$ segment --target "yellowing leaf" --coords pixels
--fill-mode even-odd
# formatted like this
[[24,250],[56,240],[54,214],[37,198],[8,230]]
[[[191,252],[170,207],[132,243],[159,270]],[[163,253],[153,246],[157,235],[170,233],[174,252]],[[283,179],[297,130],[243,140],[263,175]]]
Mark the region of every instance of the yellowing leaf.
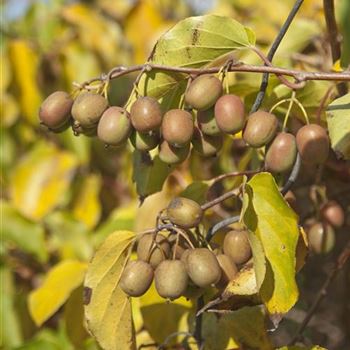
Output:
[[128,255],[128,249],[132,243],[135,237],[134,233],[130,231],[117,231],[108,236],[96,252],[94,257],[89,265],[84,284],[85,300],[85,315],[89,329],[104,350],[126,349],[135,349],[134,331],[132,321],[131,304],[129,299],[126,294],[122,291],[118,285],[120,277]]
[[[155,43],[156,39],[154,35],[165,23],[158,10],[157,10],[155,2],[152,0],[141,0],[125,20],[125,32],[126,36],[134,48],[134,59],[135,63],[143,63],[147,58],[150,52],[151,45]],[[154,38],[153,42],[149,41],[153,38]]]
[[[249,198],[249,203],[244,214],[244,222],[250,231],[254,232],[260,241],[264,251],[266,259],[266,270],[257,268],[255,271],[257,275],[264,272],[265,276],[260,291],[260,296],[264,302],[270,314],[283,314],[290,310],[297,300],[298,296],[298,290],[295,279],[295,274],[296,260],[295,256],[297,243],[299,235],[299,231],[297,223],[297,216],[284,200],[278,189],[274,179],[270,173],[261,173],[256,175],[250,180],[246,186],[246,190]],[[257,276],[257,281],[261,280],[261,276]]]
[[328,350],[325,348],[321,347],[317,345],[314,345],[310,346],[286,346],[276,349],[277,350]]
[[68,189],[75,170],[77,165],[76,157],[72,154],[67,152],[58,150],[52,143],[40,142],[19,161],[15,169],[11,178],[10,188],[11,202],[22,214],[34,220],[39,220],[55,208],[62,199],[64,194]]
[[101,212],[101,207],[100,203],[99,194],[101,186],[101,177],[92,174],[87,177],[83,179],[77,196],[75,199],[74,204],[72,210],[73,216],[78,220],[82,222],[91,230],[97,223],[100,218]]
[[66,260],[54,266],[48,273],[42,285],[37,289],[30,293],[28,301],[29,309],[31,315],[37,326],[39,326],[55,313],[67,300],[73,290],[77,288],[83,281],[84,276],[86,269],[86,264],[76,260]]
[[19,114],[19,107],[15,98],[10,94],[1,92],[0,101],[0,108],[2,112],[0,117],[0,121],[2,126],[9,127],[13,125],[16,121]]
[[345,159],[350,159],[350,93],[349,93],[333,101],[327,108],[326,112],[328,129],[332,147],[338,156]]
[[26,41],[19,39],[9,41],[9,54],[11,62],[15,81],[19,91],[19,97],[22,113],[28,121],[34,124],[38,124],[38,112],[42,97],[37,82],[38,57],[36,52],[32,49]]

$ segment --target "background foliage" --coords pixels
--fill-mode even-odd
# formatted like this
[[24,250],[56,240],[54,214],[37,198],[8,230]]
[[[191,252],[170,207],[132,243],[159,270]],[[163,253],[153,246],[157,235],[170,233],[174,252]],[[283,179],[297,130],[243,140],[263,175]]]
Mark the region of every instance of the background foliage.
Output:
[[[128,65],[145,62],[158,36],[181,19],[196,14],[211,13],[233,17],[256,31],[258,46],[268,49],[294,1],[222,0],[203,2],[172,0],[116,0],[74,1],[52,0],[28,2],[19,15],[14,14],[15,1],[3,1],[0,6],[4,17],[1,36],[1,185],[1,303],[1,345],[3,349],[98,349],[98,345],[85,331],[83,317],[82,283],[87,265],[94,251],[109,234],[115,230],[138,231],[153,227],[157,212],[166,206],[171,198],[183,191],[192,197],[205,195],[207,179],[225,171],[243,170],[258,155],[248,151],[239,162],[232,156],[230,146],[226,144],[220,158],[206,161],[195,155],[168,178],[161,192],[148,197],[140,208],[132,178],[132,164],[137,161],[127,149],[105,150],[102,144],[85,136],[75,137],[69,130],[59,135],[48,133],[38,125],[37,111],[44,97],[57,89],[71,91],[73,81],[82,82],[120,64]],[[271,336],[265,333],[265,321],[259,309],[251,309],[251,314],[235,315],[219,319],[209,313],[203,320],[208,349],[238,348],[243,342],[251,347],[271,348],[271,337],[276,344],[284,344],[302,318],[333,256],[312,257],[311,264],[300,274],[301,298],[296,308],[287,317],[284,328]],[[328,70],[332,67],[320,0],[306,0],[299,15],[293,23],[276,56],[275,65],[304,69]],[[138,344],[161,342],[172,332],[186,330],[193,315],[193,304],[183,298],[167,305],[152,288],[145,296],[133,301],[133,313]],[[348,313],[350,306],[345,296],[350,294],[348,270],[332,291],[333,299],[320,311],[320,315],[308,329],[309,342],[323,344],[332,349],[346,349],[349,345],[350,321]],[[230,91],[244,97],[246,107],[250,108],[260,84],[260,75],[229,73]],[[296,95],[313,118],[330,84],[325,82],[311,82]],[[350,59],[350,3],[346,0],[339,0],[336,4],[340,26],[345,39],[340,66],[347,67]],[[111,104],[122,104],[131,92],[134,75],[112,81]],[[272,77],[264,107],[270,107],[279,99],[288,97],[288,90]],[[252,53],[243,52],[241,59],[249,63],[260,63]],[[222,214],[212,210],[207,220],[214,222]],[[147,181],[143,185],[146,192],[155,185]],[[329,181],[336,193],[338,178]],[[336,252],[342,243],[344,233],[340,232]],[[253,317],[255,329],[249,330],[249,322]],[[236,203],[229,203],[227,211],[234,210]],[[345,193],[340,200],[350,203]],[[298,109],[292,111],[298,117]],[[228,181],[225,186],[233,185]]]

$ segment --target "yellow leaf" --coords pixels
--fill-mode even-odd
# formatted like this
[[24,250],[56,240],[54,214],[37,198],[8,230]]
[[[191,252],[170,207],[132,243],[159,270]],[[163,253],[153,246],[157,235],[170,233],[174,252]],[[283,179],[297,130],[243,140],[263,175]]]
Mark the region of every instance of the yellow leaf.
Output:
[[128,255],[128,249],[136,237],[132,231],[116,231],[107,237],[95,254],[94,258],[89,265],[84,284],[85,300],[85,315],[89,329],[104,350],[108,350],[123,349],[127,350],[135,348],[134,331],[132,321],[131,304],[127,295],[122,291],[118,285],[119,280]]
[[41,325],[58,310],[60,306],[64,304],[73,290],[77,288],[83,281],[84,276],[86,269],[86,264],[76,260],[66,260],[58,264],[51,269],[46,276],[45,280],[40,287],[29,294],[28,304],[30,313],[37,326]]
[[19,107],[16,100],[11,94],[1,92],[0,101],[0,108],[2,112],[1,111],[0,121],[1,125],[5,127],[9,127],[13,125],[16,121],[19,115]]
[[78,220],[82,222],[90,229],[94,228],[100,218],[101,212],[101,207],[99,198],[99,194],[101,186],[101,177],[92,174],[87,177],[83,179],[79,192],[74,202],[74,205],[72,211],[74,217]]
[[134,59],[135,63],[142,63],[146,61],[151,51],[151,50],[157,39],[155,33],[159,31],[160,28],[164,27],[165,22],[164,21],[156,7],[154,0],[141,0],[127,18],[125,24],[125,34],[133,46],[134,50]]
[[77,164],[77,159],[73,154],[63,151],[58,150],[52,143],[40,142],[18,162],[11,178],[10,189],[10,195],[12,204],[24,215],[34,220],[39,220],[56,207],[63,198],[63,196],[68,189]]
[[8,87],[11,81],[12,77],[12,73],[8,55],[6,50],[2,49],[0,53],[1,67],[1,72],[0,87],[1,93],[5,91]]
[[342,66],[341,68],[341,63],[340,59],[338,60],[333,64],[332,69],[333,71],[338,72],[342,72],[343,70]]
[[9,41],[9,54],[12,65],[15,81],[19,91],[19,99],[23,115],[28,121],[34,124],[38,124],[38,112],[42,97],[37,82],[38,56],[36,52],[32,49],[26,41],[19,39]]

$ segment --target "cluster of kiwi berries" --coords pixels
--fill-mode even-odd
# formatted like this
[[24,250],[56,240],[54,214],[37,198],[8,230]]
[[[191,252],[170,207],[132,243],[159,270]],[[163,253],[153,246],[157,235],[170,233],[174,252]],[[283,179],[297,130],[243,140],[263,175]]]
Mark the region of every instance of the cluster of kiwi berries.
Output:
[[309,243],[311,249],[314,253],[319,254],[325,254],[330,252],[333,248],[335,244],[335,229],[341,228],[345,221],[345,217],[344,210],[338,202],[334,200],[330,200],[321,206],[319,216],[321,220],[316,220],[312,219],[310,224],[306,223],[307,225],[307,231]]
[[177,197],[171,201],[166,210],[166,218],[172,223],[173,227],[179,228],[184,234],[180,237],[177,231],[170,230],[166,232],[154,233],[147,233],[140,237],[137,243],[137,260],[132,260],[128,262],[121,276],[120,287],[128,296],[137,297],[143,295],[149,288],[154,278],[156,290],[161,297],[171,300],[184,296],[189,299],[197,298],[203,294],[206,288],[211,286],[220,289],[224,288],[230,280],[232,280],[242,266],[250,260],[252,254],[247,231],[243,230],[232,230],[226,233],[222,249],[218,247],[213,250],[209,247],[202,247],[199,240],[190,230],[198,225],[202,218],[203,212],[200,205],[191,199]]
[[[206,74],[198,76],[189,85],[185,93],[185,99],[186,109],[171,109],[164,114],[158,101],[152,97],[140,97],[131,105],[130,114],[125,108],[114,106],[109,106],[107,99],[101,95],[90,92],[81,92],[74,101],[67,92],[57,91],[50,95],[43,103],[39,112],[39,117],[42,123],[55,132],[59,132],[71,125],[76,134],[84,134],[88,136],[96,136],[107,145],[119,146],[125,143],[129,139],[136,149],[147,152],[159,146],[159,156],[162,161],[170,165],[182,163],[189,156],[191,142],[194,150],[203,156],[215,156],[222,147],[224,134],[235,134],[243,130],[243,139],[251,147],[258,148],[268,145],[265,160],[265,169],[274,173],[282,173],[292,169],[298,150],[303,161],[312,164],[319,164],[324,162],[328,156],[329,148],[329,140],[326,130],[319,125],[311,124],[303,126],[294,137],[292,133],[282,132],[278,133],[279,123],[275,115],[261,110],[253,113],[246,119],[243,101],[238,96],[231,94],[223,95],[222,81],[215,76]],[[196,110],[196,118],[193,117]]]

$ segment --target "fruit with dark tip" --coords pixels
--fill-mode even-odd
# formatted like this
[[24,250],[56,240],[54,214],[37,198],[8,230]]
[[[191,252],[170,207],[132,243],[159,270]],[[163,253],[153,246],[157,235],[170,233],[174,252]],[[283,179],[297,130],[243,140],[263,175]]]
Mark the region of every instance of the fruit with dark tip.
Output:
[[189,276],[192,281],[198,286],[204,288],[216,284],[220,280],[221,276],[221,269],[217,259],[214,253],[209,250],[205,248],[197,248],[191,250],[187,257],[186,262],[186,269]]
[[234,134],[242,130],[245,124],[245,116],[244,105],[241,99],[237,96],[232,94],[228,94],[220,97],[217,101],[215,105],[215,117],[218,127],[221,131],[225,133]]
[[190,143],[185,146],[180,148],[175,147],[171,145],[166,141],[164,141],[160,144],[159,149],[159,156],[160,160],[167,164],[171,165],[175,165],[181,163],[186,160],[189,154],[190,148]]
[[117,146],[122,144],[126,142],[132,130],[132,127],[129,114],[126,110],[120,107],[113,106],[108,108],[103,114],[98,124],[97,133],[99,139],[103,142],[109,145]]
[[223,246],[224,254],[232,258],[235,264],[242,264],[246,262],[251,258],[252,254],[250,244],[248,238],[248,232],[245,230],[231,230],[226,234],[224,239]]
[[144,151],[149,151],[157,147],[159,143],[159,136],[158,132],[155,132],[141,133],[135,130],[131,133],[130,138],[130,140],[132,144],[137,150]]
[[198,111],[197,116],[197,123],[199,128],[204,134],[212,136],[221,134],[221,131],[218,126],[214,115],[214,108],[210,108],[210,109],[202,111]]
[[217,154],[221,149],[223,144],[223,140],[222,135],[212,136],[203,134],[198,128],[195,128],[195,130],[193,134],[192,143],[194,150],[198,152],[201,155],[205,157],[209,157],[217,155]]
[[166,211],[168,219],[174,224],[184,228],[192,228],[198,225],[203,217],[203,211],[198,203],[190,199],[181,197],[175,197],[169,204]]
[[238,272],[238,269],[234,262],[232,258],[224,254],[218,254],[216,257],[220,266],[222,273],[220,280],[218,283],[218,287],[222,287],[226,286],[229,281],[233,280],[233,279]]
[[171,145],[175,147],[182,147],[190,142],[193,134],[194,128],[194,123],[193,119],[192,114],[184,110],[178,109],[169,110],[164,116],[161,127],[161,131],[163,139]]
[[317,124],[310,124],[306,125],[299,129],[296,135],[296,140],[297,148],[303,161],[309,164],[321,164],[325,162],[328,157],[329,151],[329,138],[325,129]]
[[108,107],[108,101],[101,95],[89,92],[86,92],[79,95],[75,100],[72,107],[71,113],[74,120],[78,122],[82,127],[87,128],[91,128],[97,124],[101,117],[103,113]]
[[121,276],[119,284],[121,289],[128,295],[134,297],[138,297],[144,294],[149,288],[152,282],[154,273],[152,267],[147,263],[143,261],[139,260],[129,261],[124,270]]
[[173,300],[180,297],[186,290],[188,285],[188,275],[185,266],[183,262],[179,260],[163,260],[158,266],[155,271],[155,286],[158,293],[161,297]]
[[334,227],[339,228],[344,225],[345,219],[344,211],[343,209],[339,203],[333,200],[332,200],[328,202],[321,208],[321,212],[322,218]]
[[187,105],[198,110],[204,110],[208,109],[213,106],[222,93],[222,84],[220,80],[213,75],[200,75],[191,82],[185,94],[185,101]]
[[264,111],[258,111],[253,113],[249,116],[245,127],[243,133],[243,138],[246,143],[252,147],[257,148],[261,147],[265,145],[271,141],[274,137],[277,131],[278,125],[278,121],[276,117],[272,114]]
[[290,170],[293,166],[296,158],[297,152],[296,141],[294,135],[284,132],[280,132],[272,142],[267,151],[265,159],[265,166],[268,171],[275,173],[282,173]]
[[310,248],[317,254],[325,254],[329,252],[333,249],[335,242],[335,234],[333,229],[330,225],[326,223],[322,224],[321,222],[317,222],[310,227],[308,231],[308,236]]
[[169,257],[170,249],[170,245],[166,237],[159,233],[156,236],[155,242],[154,239],[154,234],[146,234],[141,237],[138,242],[137,247],[137,255],[139,260],[146,261],[149,257],[149,264],[155,269],[161,262]]
[[146,97],[139,97],[132,105],[130,111],[131,120],[132,124],[137,131],[144,133],[151,131],[158,130],[162,122],[162,113],[160,105],[156,99],[152,97],[144,96]]
[[73,104],[73,100],[69,94],[63,91],[56,91],[47,97],[43,102],[40,107],[39,114],[39,118],[42,124],[43,124],[49,128],[55,130],[60,128],[67,123],[70,118],[71,114],[71,109]]

